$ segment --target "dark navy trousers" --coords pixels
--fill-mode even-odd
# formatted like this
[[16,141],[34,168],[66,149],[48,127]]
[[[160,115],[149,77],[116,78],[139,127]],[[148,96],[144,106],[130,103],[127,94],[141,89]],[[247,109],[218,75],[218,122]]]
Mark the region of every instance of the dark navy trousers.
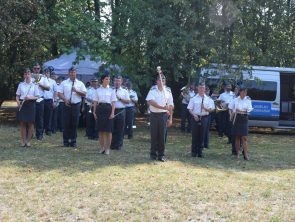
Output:
[[64,123],[63,140],[64,144],[75,144],[76,142],[77,134],[77,130],[79,121],[80,111],[80,103],[76,103],[78,104],[72,104],[69,106],[64,105],[63,113],[64,115]]
[[[115,109],[115,115],[116,115],[113,121],[113,129],[112,136],[111,149],[121,149],[123,146],[124,134],[125,124],[125,120],[126,112],[125,108],[121,108],[123,109]],[[121,114],[118,114],[119,113]]]
[[40,101],[42,102],[36,102],[36,106],[35,119],[35,123],[36,135],[37,139],[43,137],[44,129],[44,100]]

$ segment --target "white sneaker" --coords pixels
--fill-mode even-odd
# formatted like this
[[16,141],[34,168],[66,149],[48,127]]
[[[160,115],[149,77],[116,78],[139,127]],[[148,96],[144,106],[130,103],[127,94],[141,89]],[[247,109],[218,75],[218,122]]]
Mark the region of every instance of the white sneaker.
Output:
[[99,154],[101,154],[105,153],[105,149],[103,148],[102,147],[99,151]]
[[106,155],[109,155],[110,153],[110,149],[106,149],[105,152]]

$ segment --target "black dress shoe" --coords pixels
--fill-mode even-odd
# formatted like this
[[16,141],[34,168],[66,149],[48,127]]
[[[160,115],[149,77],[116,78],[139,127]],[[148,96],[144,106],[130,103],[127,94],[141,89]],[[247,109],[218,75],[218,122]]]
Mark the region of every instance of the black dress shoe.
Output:
[[64,142],[63,147],[69,147],[69,143],[65,143]]
[[204,155],[203,154],[199,154],[198,157],[199,158],[204,158]]
[[193,153],[190,155],[193,157],[197,157],[197,154]]
[[160,157],[157,159],[162,162],[167,162],[167,158],[164,156]]
[[75,143],[71,143],[70,146],[74,148],[78,147],[77,146],[77,144]]

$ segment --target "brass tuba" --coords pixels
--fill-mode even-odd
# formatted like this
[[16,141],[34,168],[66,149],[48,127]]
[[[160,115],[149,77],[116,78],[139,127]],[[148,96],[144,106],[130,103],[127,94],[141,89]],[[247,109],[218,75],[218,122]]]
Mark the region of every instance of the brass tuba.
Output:
[[226,111],[228,111],[228,105],[224,102],[220,100],[214,100],[215,107],[216,109],[216,113]]
[[190,93],[189,86],[185,86],[181,88],[181,94],[184,99],[188,104],[190,100],[191,99],[190,95],[189,91]]
[[41,81],[42,75],[43,74],[34,73],[33,72],[32,77],[35,81],[34,82],[35,84],[39,83],[40,79]]

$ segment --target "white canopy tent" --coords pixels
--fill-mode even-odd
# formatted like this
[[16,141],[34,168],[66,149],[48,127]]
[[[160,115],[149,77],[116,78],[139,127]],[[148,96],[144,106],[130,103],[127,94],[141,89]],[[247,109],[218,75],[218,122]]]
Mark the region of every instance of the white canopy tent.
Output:
[[98,72],[99,67],[103,64],[103,61],[93,61],[91,60],[89,55],[84,55],[84,59],[80,60],[76,63],[77,54],[76,51],[73,52],[69,54],[64,54],[62,55],[58,58],[45,62],[43,66],[44,68],[53,67],[56,75],[67,77],[68,73],[68,69],[74,65],[76,67],[77,71],[77,78],[85,83],[89,81],[94,75],[94,74]]

